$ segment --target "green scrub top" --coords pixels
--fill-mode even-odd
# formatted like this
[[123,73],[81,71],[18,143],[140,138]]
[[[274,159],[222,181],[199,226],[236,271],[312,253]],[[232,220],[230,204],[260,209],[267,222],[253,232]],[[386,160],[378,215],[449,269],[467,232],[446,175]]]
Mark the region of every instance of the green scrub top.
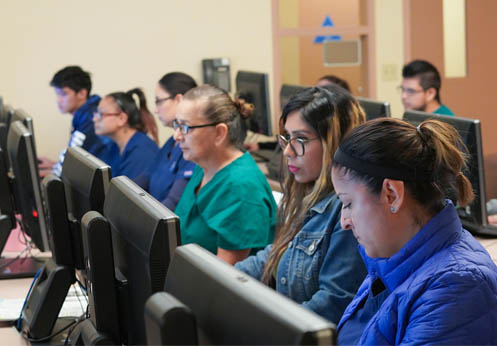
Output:
[[195,194],[195,190],[201,183],[203,176],[203,168],[196,166],[193,174],[184,191],[175,211],[180,219],[181,240],[182,244],[195,243],[216,254],[218,247],[226,250],[261,249],[273,241],[277,206],[274,200],[270,186],[250,154],[244,153],[243,155],[216,173],[212,179]]

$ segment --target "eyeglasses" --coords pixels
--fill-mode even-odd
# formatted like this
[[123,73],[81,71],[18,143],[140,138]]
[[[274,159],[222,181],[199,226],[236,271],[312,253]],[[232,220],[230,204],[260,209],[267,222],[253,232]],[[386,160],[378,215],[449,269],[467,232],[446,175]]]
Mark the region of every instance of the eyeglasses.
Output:
[[398,86],[397,88],[400,93],[405,93],[410,96],[415,95],[417,93],[423,92],[426,90],[422,89],[418,90],[417,89],[409,88],[405,88],[402,86]]
[[93,115],[97,120],[101,120],[103,117],[108,116],[117,116],[121,114],[121,112],[114,113],[98,111],[98,110],[94,112],[93,111]]
[[297,157],[298,156],[303,156],[305,153],[305,144],[310,141],[315,140],[320,138],[318,137],[308,139],[298,138],[288,138],[284,136],[278,134],[277,138],[280,146],[284,151],[286,149],[289,144],[291,146],[290,147]]
[[175,96],[170,96],[168,97],[160,98],[156,98],[155,101],[155,105],[158,106],[162,103],[167,100],[175,98],[173,97]]
[[176,120],[173,120],[172,125],[173,129],[175,130],[179,129],[181,134],[183,135],[187,135],[190,131],[191,130],[197,128],[201,128],[215,126],[221,123],[222,122],[216,122],[207,124],[199,125],[189,125],[180,123]]

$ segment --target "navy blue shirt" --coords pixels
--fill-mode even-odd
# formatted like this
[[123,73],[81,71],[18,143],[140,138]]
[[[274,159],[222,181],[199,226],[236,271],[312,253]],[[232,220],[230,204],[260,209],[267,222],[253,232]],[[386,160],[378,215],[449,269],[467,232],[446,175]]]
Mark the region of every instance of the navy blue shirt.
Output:
[[172,210],[174,210],[188,181],[192,175],[195,165],[193,162],[185,160],[181,148],[175,142],[172,135],[166,142],[160,150],[149,167],[136,181],[140,186],[146,190],[155,198]]
[[133,180],[134,180],[151,165],[159,150],[155,142],[144,133],[138,130],[130,139],[126,145],[123,151],[119,156],[119,160],[115,160],[111,166],[112,170],[113,177],[122,175],[126,176]]

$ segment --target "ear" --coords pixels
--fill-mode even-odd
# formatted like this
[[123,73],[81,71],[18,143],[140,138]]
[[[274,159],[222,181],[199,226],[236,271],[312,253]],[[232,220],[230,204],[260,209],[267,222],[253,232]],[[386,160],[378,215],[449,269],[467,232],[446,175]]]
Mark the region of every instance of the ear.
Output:
[[425,90],[425,100],[428,102],[435,100],[436,94],[437,92],[435,88],[432,87]]
[[216,125],[215,130],[216,128],[216,135],[215,140],[214,142],[216,146],[222,145],[227,139],[228,135],[228,128],[227,124],[223,123],[219,123],[221,124]]
[[382,188],[381,198],[385,205],[391,213],[397,213],[402,206],[405,200],[405,186],[403,181],[396,180],[390,179],[384,179],[383,183]]
[[116,116],[117,123],[119,127],[121,127],[130,126],[126,123],[128,123],[128,115],[122,111],[121,111],[120,115]]
[[88,94],[88,90],[83,88],[84,89],[80,89],[76,94],[77,98],[82,100],[86,100],[87,99],[89,95]]

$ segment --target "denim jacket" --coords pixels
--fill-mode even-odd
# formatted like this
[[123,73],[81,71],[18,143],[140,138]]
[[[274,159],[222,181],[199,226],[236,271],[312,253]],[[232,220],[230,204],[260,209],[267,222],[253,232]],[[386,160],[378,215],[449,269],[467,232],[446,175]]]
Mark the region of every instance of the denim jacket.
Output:
[[[276,291],[290,298],[298,303],[337,324],[347,306],[355,295],[367,272],[357,247],[357,243],[351,231],[343,230],[340,224],[341,203],[335,194],[331,194],[312,207],[303,223],[302,229],[289,244],[282,256],[277,270]],[[236,268],[257,279],[261,279],[264,267],[272,246],[268,245],[265,249],[235,265]]]

